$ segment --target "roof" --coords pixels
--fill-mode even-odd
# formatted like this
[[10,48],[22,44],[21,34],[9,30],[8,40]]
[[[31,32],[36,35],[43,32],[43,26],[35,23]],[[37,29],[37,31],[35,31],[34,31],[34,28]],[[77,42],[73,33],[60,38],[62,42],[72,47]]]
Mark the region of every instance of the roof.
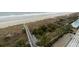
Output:
[[74,28],[78,28],[79,26],[79,19],[77,20],[71,24]]

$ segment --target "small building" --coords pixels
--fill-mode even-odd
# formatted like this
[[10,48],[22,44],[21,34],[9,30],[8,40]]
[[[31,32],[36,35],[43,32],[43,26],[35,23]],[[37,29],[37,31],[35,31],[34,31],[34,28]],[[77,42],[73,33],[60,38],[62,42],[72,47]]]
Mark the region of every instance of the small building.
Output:
[[79,28],[79,19],[77,20],[71,24],[74,28]]

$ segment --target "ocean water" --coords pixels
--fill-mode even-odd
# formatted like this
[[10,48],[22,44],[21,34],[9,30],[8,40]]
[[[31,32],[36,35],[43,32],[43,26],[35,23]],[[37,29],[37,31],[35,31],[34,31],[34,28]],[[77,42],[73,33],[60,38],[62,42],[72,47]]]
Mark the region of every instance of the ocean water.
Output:
[[[25,17],[26,18],[30,16],[42,15],[43,14],[49,14],[45,12],[0,12],[0,22],[13,21],[14,18],[16,21],[16,19],[19,20]],[[13,19],[11,19],[12,17]]]
[[45,12],[0,12],[0,18],[2,18],[13,17],[26,16],[31,16],[35,15],[46,14]]
[[51,15],[49,14],[58,15],[58,14],[61,15],[65,13],[63,12],[0,12],[0,22],[12,21],[17,20],[22,20],[28,18],[26,17],[34,16],[45,15],[49,15],[47,14]]
[[6,16],[15,15],[19,15],[30,14],[34,14],[43,13],[45,12],[0,12],[0,16]]

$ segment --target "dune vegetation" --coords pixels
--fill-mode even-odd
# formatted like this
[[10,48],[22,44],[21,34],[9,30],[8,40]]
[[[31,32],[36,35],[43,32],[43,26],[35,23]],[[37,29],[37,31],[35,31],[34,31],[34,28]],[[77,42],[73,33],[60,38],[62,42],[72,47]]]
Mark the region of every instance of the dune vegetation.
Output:
[[[50,46],[54,43],[61,37],[65,34],[71,32],[72,32],[72,28],[71,23],[78,19],[78,13],[73,13],[73,14],[66,16],[68,15],[63,16],[59,16],[54,18],[50,18],[38,21],[34,22],[31,22],[26,24],[30,30],[31,33],[35,35],[35,36],[38,40],[37,45],[40,46]],[[0,46],[3,47],[25,47],[29,46],[28,37],[27,39],[27,34],[25,32],[24,28],[22,24],[18,25],[12,26],[9,27],[0,29]]]

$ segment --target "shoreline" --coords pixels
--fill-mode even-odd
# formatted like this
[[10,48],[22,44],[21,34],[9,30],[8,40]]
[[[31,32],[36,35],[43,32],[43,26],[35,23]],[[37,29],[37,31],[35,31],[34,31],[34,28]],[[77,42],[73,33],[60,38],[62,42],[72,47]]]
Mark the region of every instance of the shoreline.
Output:
[[30,16],[28,19],[28,17],[25,19],[21,20],[17,20],[4,22],[0,22],[0,28],[5,28],[11,26],[22,24],[27,23],[34,22],[42,20],[49,18],[53,18],[58,16],[62,16],[72,14],[70,13],[63,13],[61,14],[54,14],[56,15],[52,14],[44,15],[34,16]]

